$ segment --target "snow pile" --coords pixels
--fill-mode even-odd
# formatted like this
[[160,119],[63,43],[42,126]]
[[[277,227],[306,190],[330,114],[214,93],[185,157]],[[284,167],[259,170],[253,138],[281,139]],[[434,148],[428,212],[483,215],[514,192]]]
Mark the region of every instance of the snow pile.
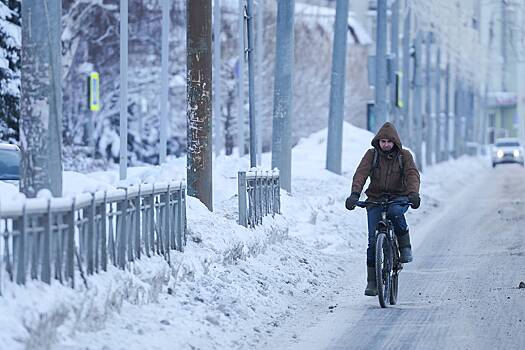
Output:
[[[78,286],[76,290],[54,283],[51,287],[32,282],[25,288],[7,285],[0,300],[0,348],[21,349],[37,344],[42,348],[51,347],[74,349],[154,349],[191,348],[212,349],[260,347],[295,314],[313,302],[330,300],[335,285],[351,279],[362,280],[365,266],[366,214],[359,210],[349,212],[344,209],[344,199],[350,193],[351,177],[365,150],[369,148],[373,134],[344,123],[343,176],[325,171],[326,129],[300,141],[293,151],[292,194],[282,193],[282,216],[264,218],[263,225],[251,230],[237,225],[237,171],[248,169],[248,157],[241,158],[218,156],[214,162],[214,212],[210,213],[198,200],[188,197],[188,243],[184,253],[172,252],[169,266],[162,258],[144,259],[130,266],[127,272],[112,268],[106,273],[90,277],[88,287]],[[409,223],[416,223],[442,203],[456,187],[466,185],[475,174],[489,167],[478,159],[464,158],[430,168],[422,176],[423,207],[418,212],[409,212]],[[84,175],[71,172],[65,174],[66,194],[71,195],[85,191],[102,190],[122,185],[115,170]],[[171,159],[169,163],[160,167],[130,168],[127,184],[176,179],[182,180],[185,174],[185,159]],[[271,154],[263,154],[262,168],[269,169]]]

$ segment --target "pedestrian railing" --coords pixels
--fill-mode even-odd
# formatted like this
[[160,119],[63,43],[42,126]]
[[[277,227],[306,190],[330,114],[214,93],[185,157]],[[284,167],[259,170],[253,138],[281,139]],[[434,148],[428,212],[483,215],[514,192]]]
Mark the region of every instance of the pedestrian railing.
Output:
[[128,262],[140,259],[142,255],[162,255],[170,263],[170,249],[182,251],[186,243],[186,190],[184,184],[164,183],[162,184],[146,184],[108,191],[82,194],[74,198],[28,199],[21,203],[0,204],[0,294],[2,282],[7,278],[19,284],[25,284],[28,278],[50,283],[52,279],[75,286],[75,281],[80,275],[85,281],[85,274],[89,275],[107,270],[108,263],[124,270]]
[[243,226],[253,228],[257,225],[262,224],[262,218],[267,215],[280,214],[280,180],[278,170],[271,171],[260,171],[238,172],[238,189],[239,211],[239,224]]

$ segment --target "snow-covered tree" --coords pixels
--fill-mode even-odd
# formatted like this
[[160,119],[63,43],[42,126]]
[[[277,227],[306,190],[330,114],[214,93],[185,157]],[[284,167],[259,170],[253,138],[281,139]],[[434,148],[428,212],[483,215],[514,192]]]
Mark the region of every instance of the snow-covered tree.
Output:
[[17,143],[19,136],[19,122],[20,112],[19,108],[20,96],[20,47],[21,43],[20,20],[20,0],[1,0],[0,3],[0,140],[4,142]]

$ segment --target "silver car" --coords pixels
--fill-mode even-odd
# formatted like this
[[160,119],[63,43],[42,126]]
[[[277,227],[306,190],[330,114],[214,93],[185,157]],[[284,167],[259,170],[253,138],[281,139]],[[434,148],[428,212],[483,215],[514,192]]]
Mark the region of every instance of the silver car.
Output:
[[496,140],[493,147],[492,156],[492,166],[495,167],[499,164],[510,163],[516,163],[520,164],[524,167],[524,149],[520,142],[517,138],[501,138]]
[[18,187],[20,178],[20,170],[21,152],[18,146],[10,144],[0,143],[0,181],[11,183]]

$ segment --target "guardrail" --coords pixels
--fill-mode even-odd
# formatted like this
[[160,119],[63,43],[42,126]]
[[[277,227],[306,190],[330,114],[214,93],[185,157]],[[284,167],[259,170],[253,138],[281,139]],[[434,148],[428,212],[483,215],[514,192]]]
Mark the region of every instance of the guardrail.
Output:
[[183,250],[186,243],[186,190],[184,184],[166,183],[158,184],[145,184],[110,191],[82,194],[74,198],[28,199],[23,202],[0,206],[0,292],[3,279],[2,272],[6,274],[10,280],[20,284],[25,284],[28,277],[48,283],[54,278],[62,283],[68,282],[74,287],[79,274],[85,281],[84,270],[89,275],[106,270],[109,263],[124,270],[128,262],[140,259],[143,253],[148,257],[153,254],[162,255],[170,262],[169,249]]
[[280,181],[278,169],[271,171],[260,171],[238,172],[238,189],[239,211],[239,224],[243,226],[253,228],[257,225],[262,224],[262,218],[267,215],[271,215],[280,214]]

